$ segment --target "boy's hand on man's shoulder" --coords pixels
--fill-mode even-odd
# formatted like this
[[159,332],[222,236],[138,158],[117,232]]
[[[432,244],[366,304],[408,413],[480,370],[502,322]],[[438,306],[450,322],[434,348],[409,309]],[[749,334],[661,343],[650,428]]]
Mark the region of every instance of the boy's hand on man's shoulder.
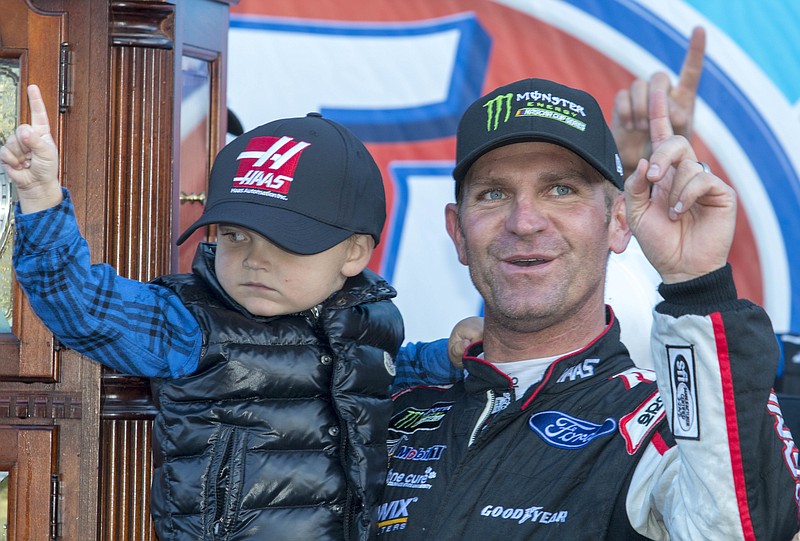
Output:
[[463,368],[463,355],[465,351],[470,345],[483,339],[483,317],[472,316],[461,320],[456,325],[451,333],[448,342],[448,355],[451,363],[458,368]]
[[34,212],[55,206],[63,199],[58,179],[58,151],[51,133],[47,112],[40,90],[37,85],[29,85],[28,94],[31,116],[31,124],[21,124],[0,149],[0,161],[9,179],[15,184],[22,212],[27,213]]

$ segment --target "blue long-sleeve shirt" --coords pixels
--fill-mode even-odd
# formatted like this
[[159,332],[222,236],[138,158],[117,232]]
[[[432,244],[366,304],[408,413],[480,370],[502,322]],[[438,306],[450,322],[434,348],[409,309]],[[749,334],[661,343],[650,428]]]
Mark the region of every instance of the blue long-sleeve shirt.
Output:
[[[14,249],[14,264],[18,282],[24,290],[35,312],[62,344],[120,372],[147,377],[176,378],[192,374],[197,367],[203,340],[199,325],[174,292],[166,288],[121,277],[108,264],[91,264],[88,245],[80,234],[68,190],[63,189],[64,199],[59,205],[39,212],[22,214],[17,204],[15,211],[16,235]],[[415,343],[402,348],[396,359],[397,373],[394,383],[396,389],[423,383],[450,383],[460,378],[460,373],[448,360],[446,339],[429,343]]]

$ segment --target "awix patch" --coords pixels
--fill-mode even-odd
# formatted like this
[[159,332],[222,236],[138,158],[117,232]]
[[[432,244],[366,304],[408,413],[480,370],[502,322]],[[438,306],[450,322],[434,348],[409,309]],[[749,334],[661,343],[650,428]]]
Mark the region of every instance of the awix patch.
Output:
[[379,533],[384,533],[406,529],[405,528],[407,524],[409,515],[408,508],[410,504],[418,501],[417,497],[395,500],[381,504],[378,511],[378,525]]

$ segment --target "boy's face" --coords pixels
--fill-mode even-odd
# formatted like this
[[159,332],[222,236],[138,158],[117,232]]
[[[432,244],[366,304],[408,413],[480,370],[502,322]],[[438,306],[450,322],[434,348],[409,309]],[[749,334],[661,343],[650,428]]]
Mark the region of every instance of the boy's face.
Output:
[[286,251],[255,232],[238,226],[219,224],[218,229],[215,269],[218,280],[227,294],[254,315],[263,316],[285,315],[302,311],[317,305],[342,287],[347,277],[356,275],[364,269],[371,254],[372,239],[362,235],[357,235],[325,251],[311,255],[301,255]]

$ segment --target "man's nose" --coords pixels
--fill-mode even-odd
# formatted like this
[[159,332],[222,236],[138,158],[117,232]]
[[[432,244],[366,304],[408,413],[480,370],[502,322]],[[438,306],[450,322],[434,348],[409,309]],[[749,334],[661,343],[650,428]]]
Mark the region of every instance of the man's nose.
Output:
[[506,226],[509,231],[521,236],[535,233],[541,231],[546,228],[549,222],[543,205],[538,201],[530,197],[517,197],[511,206],[509,214],[506,221]]

